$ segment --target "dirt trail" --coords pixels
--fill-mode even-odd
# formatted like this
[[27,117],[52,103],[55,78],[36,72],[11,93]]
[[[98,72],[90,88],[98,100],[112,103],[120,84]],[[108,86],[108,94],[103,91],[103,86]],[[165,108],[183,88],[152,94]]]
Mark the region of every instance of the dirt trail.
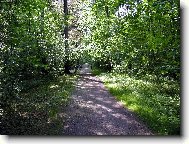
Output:
[[87,71],[88,75],[81,75],[78,80],[75,91],[73,92],[70,103],[65,109],[64,119],[66,119],[65,124],[63,131],[63,135],[153,135],[150,131],[135,115],[135,114],[126,109],[119,103],[115,99],[107,90],[102,83],[99,78],[93,76]]

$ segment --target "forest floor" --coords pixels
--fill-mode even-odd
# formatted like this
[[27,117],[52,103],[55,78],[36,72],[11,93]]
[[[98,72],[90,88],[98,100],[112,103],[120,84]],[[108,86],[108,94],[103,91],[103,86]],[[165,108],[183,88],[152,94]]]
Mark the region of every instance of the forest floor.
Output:
[[64,112],[62,116],[65,120],[63,131],[63,135],[154,135],[135,114],[127,109],[123,107],[122,103],[117,102],[116,100],[108,91],[104,86],[102,81],[98,78],[90,74],[90,70],[81,70],[83,74],[79,76],[75,89],[72,93],[70,102],[67,107],[64,108]]
[[180,134],[180,116],[179,109],[180,103],[178,85],[172,82],[174,81],[164,81],[161,85],[153,82],[155,80],[141,79],[136,79],[127,75],[112,73],[104,73],[101,71],[93,68],[92,72],[88,64],[86,67],[81,69],[77,75],[63,75],[53,79],[52,78],[36,79],[29,81],[27,81],[25,85],[29,86],[21,92],[17,100],[12,105],[15,111],[11,113],[4,113],[2,120],[3,127],[0,128],[1,134],[12,135],[81,135],[85,136],[88,135],[168,135],[176,135]]

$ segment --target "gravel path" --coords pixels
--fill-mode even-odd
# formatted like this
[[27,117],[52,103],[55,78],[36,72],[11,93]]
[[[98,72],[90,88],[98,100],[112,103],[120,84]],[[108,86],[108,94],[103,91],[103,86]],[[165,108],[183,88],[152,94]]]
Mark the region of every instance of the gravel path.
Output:
[[100,79],[89,74],[87,75],[81,75],[78,80],[75,91],[73,92],[70,103],[64,110],[65,111],[64,118],[66,119],[65,124],[63,131],[63,135],[85,135],[83,136],[90,135],[154,135],[150,131],[133,113],[126,109],[119,103],[115,99],[106,89]]

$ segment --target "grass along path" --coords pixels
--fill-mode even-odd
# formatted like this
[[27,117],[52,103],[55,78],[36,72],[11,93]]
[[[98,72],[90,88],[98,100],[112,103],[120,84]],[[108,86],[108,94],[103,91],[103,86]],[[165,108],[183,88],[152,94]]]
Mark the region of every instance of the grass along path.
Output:
[[62,127],[63,119],[59,115],[60,110],[61,112],[61,107],[66,105],[69,99],[70,94],[74,87],[75,82],[78,76],[68,76],[64,75],[59,77],[55,79],[50,79],[46,78],[38,80],[27,81],[26,83],[29,88],[26,90],[21,92],[19,96],[17,101],[11,105],[15,108],[15,112],[6,119],[3,119],[4,126],[0,134],[13,135],[59,135]]
[[[103,73],[99,75],[100,79],[105,82],[105,86],[109,89],[110,93],[114,95],[116,99],[122,102],[126,108],[128,108],[138,114],[143,121],[158,135],[176,135],[180,134],[180,98],[179,85],[173,81],[165,81],[160,84],[157,84],[152,81],[140,80],[135,79],[130,77],[126,75],[122,75],[109,73],[107,74]],[[99,74],[98,71],[94,73]]]
[[115,99],[104,86],[104,85],[100,79],[94,76],[90,75],[81,75],[78,80],[75,90],[73,91],[69,105],[63,110],[63,114],[66,120],[64,126],[63,135],[78,135],[82,136],[97,135],[153,135],[149,129],[142,123],[134,113],[130,111],[126,108],[123,108],[123,105],[116,101]]

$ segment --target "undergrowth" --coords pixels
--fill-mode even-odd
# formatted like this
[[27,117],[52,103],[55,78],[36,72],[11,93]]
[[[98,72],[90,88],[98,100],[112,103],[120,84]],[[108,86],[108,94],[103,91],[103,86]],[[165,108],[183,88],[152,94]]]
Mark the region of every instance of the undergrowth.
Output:
[[1,130],[1,134],[12,135],[59,135],[61,130],[62,124],[63,122],[60,114],[62,106],[64,107],[69,99],[70,92],[72,91],[77,76],[68,76],[64,75],[54,79],[49,79],[47,78],[33,81],[25,82],[29,85],[27,89],[27,84],[25,90],[21,91],[17,99],[12,105],[13,112],[8,114],[4,113],[3,115],[2,122],[3,126]]
[[102,73],[99,77],[105,82],[105,85],[109,90],[117,99],[123,103],[125,107],[135,112],[146,124],[155,134],[160,135],[180,135],[180,88],[178,83],[172,80],[164,79],[158,82],[153,80],[154,76],[148,76],[144,78],[138,79],[121,74],[106,73]]

